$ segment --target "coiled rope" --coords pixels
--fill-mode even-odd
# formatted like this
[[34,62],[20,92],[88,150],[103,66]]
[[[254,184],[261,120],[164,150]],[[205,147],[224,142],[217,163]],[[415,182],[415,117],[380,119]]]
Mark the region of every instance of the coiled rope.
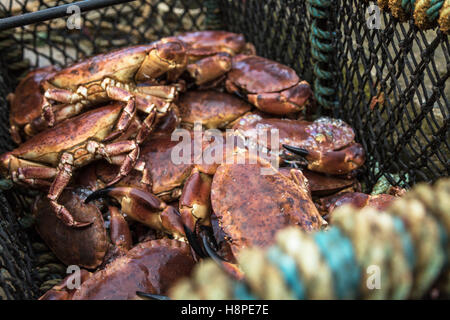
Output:
[[328,29],[328,23],[331,16],[330,12],[333,0],[308,0],[308,11],[312,18],[311,33],[310,32],[311,53],[313,60],[313,69],[315,77],[314,84],[314,94],[317,101],[321,106],[328,108],[332,108],[336,107],[338,103],[336,97],[336,90],[333,86],[333,80],[336,74],[330,69],[333,64],[333,57],[335,50],[333,43],[335,36],[335,32]]
[[407,20],[412,16],[413,16],[415,24],[420,28],[424,30],[436,27],[438,24],[442,32],[446,33],[450,33],[450,0],[378,0],[378,4],[382,10],[390,10],[393,16],[403,22]]
[[349,206],[342,207],[333,212],[330,230],[307,233],[294,226],[278,232],[275,245],[265,250],[258,248],[245,249],[239,257],[239,264],[245,275],[244,281],[239,282],[231,278],[215,264],[211,261],[201,262],[196,268],[192,277],[182,281],[170,290],[170,296],[175,299],[369,299],[394,299],[421,298],[432,288],[436,289],[444,296],[450,296],[450,266],[448,260],[450,256],[450,178],[443,178],[433,186],[422,184],[416,185],[414,189],[398,200],[384,213],[371,208],[355,209]]

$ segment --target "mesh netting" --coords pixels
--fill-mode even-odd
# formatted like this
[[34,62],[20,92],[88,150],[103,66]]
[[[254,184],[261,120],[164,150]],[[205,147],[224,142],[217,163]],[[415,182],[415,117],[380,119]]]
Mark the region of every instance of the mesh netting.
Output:
[[[68,18],[60,18],[19,28],[15,36],[16,41],[24,48],[25,58],[29,59],[31,67],[53,64],[65,65],[79,59],[96,53],[105,52],[113,48],[154,41],[164,36],[172,35],[176,31],[198,30],[204,25],[206,8],[202,5],[203,1],[199,0],[195,1],[171,0],[162,1],[149,0],[145,1],[135,1],[106,8],[83,13],[80,25],[81,29],[67,29]],[[26,1],[12,1],[5,5],[1,5],[8,15],[30,12],[73,2],[66,0],[47,1],[37,0],[30,0]]]
[[[450,50],[449,37],[436,29],[425,32],[417,28],[412,21],[400,24],[390,14],[382,13],[381,18],[381,30],[369,29],[367,23],[367,4],[354,1],[338,1],[337,9],[337,22],[339,27],[338,57],[339,97],[341,104],[341,114],[344,119],[350,120],[368,153],[372,158],[368,165],[369,181],[376,181],[383,175],[393,183],[403,182],[410,186],[420,181],[431,181],[450,172],[449,160],[450,152],[449,126],[450,106]],[[387,173],[396,173],[396,176]]]
[[[367,23],[369,17],[368,8],[370,3],[362,1],[337,1],[328,9],[332,14],[322,29],[333,31],[328,43],[334,47],[334,52],[329,57],[328,63],[339,103],[328,112],[349,122],[355,129],[358,139],[364,146],[369,157],[363,177],[369,190],[378,182],[385,181],[389,183],[408,187],[420,181],[433,181],[439,177],[449,174],[450,141],[449,137],[450,89],[450,48],[448,36],[436,29],[425,32],[417,28],[412,21],[400,23],[388,13],[381,12],[381,29],[370,29]],[[232,25],[225,26],[233,31],[244,33],[255,45],[259,54],[292,66],[305,79],[313,83],[317,74],[314,69],[310,38],[313,20],[306,6],[317,1],[241,1],[223,0],[220,7],[225,21],[234,21]]]
[[[8,132],[8,108],[5,98],[14,88],[22,74],[30,68],[52,64],[65,65],[81,58],[120,47],[147,42],[182,31],[217,28],[243,33],[249,41],[255,44],[258,54],[278,61],[293,67],[301,77],[313,84],[320,105],[319,112],[342,118],[355,128],[357,140],[363,144],[369,157],[362,176],[368,191],[382,182],[410,186],[420,181],[432,181],[449,173],[449,139],[450,87],[448,79],[450,74],[449,37],[436,29],[425,32],[419,29],[411,22],[400,23],[388,13],[381,13],[381,29],[370,29],[367,24],[369,2],[352,0],[317,1],[313,0],[241,0],[197,0],[141,0],[89,12],[82,15],[81,29],[68,30],[65,17],[0,33],[0,136],[0,152],[11,149],[12,145]],[[40,295],[38,288],[42,282],[55,280],[53,275],[38,274],[30,261],[33,256],[27,233],[16,220],[23,215],[12,200],[17,198],[14,192],[0,194],[0,298],[30,298]],[[68,3],[73,1],[12,0],[0,2],[0,16],[11,16]]]

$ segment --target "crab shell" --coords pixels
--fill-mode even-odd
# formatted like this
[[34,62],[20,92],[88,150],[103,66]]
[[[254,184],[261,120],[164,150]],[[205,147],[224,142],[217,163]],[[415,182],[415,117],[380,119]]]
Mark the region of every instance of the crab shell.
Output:
[[306,149],[309,154],[305,157],[308,161],[308,169],[312,171],[338,175],[346,174],[358,168],[364,164],[365,158],[364,151],[361,145],[354,142],[355,136],[353,129],[347,124],[341,120],[323,117],[311,122],[301,120],[297,120],[273,118],[263,118],[254,114],[241,118],[233,127],[234,130],[238,130],[244,136],[254,140],[258,138],[258,132],[265,130],[268,135],[267,141],[258,141],[258,143],[263,144],[268,148],[273,150],[271,135],[270,130],[277,130],[280,139],[276,141],[280,149],[283,144]]
[[246,52],[250,54],[254,54],[254,48],[252,44],[246,42],[243,35],[220,30],[206,31],[185,32],[175,36],[188,45],[190,49],[198,54],[205,50],[209,52],[213,51],[220,52],[226,52],[233,56],[237,54]]
[[382,211],[386,210],[391,204],[398,197],[387,194],[371,195],[366,194],[357,192],[343,192],[335,195],[330,196],[322,198],[317,201],[319,210],[321,211],[323,215],[331,214],[335,209],[346,204],[349,204],[357,208],[362,208],[368,206],[376,209]]
[[[304,177],[299,170],[293,170],[293,179],[290,179],[278,171],[262,158],[253,158],[251,154],[246,154],[246,164],[223,164],[219,166],[213,178],[211,194],[211,201],[213,210],[226,237],[230,243],[233,254],[236,256],[242,248],[250,246],[265,247],[274,243],[275,232],[289,225],[296,225],[307,231],[317,230],[326,224],[316,209],[307,189]],[[267,169],[271,174],[262,174],[261,168]]]
[[102,215],[98,208],[93,204],[84,204],[85,195],[81,189],[75,191],[67,190],[62,193],[60,200],[71,212],[75,219],[82,221],[88,221],[93,223],[89,227],[77,229],[66,226],[63,222],[55,216],[52,210],[48,199],[44,197],[37,199],[33,208],[33,213],[36,220],[36,230],[58,259],[67,265],[77,265],[84,268],[93,269],[99,266],[104,260],[105,255],[108,251],[109,243],[106,232]]
[[[117,50],[104,54],[100,54],[76,63],[71,66],[61,70],[47,80],[49,83],[59,88],[75,90],[81,85],[96,83],[107,77],[126,83],[133,81],[140,82],[155,78],[163,74],[168,69],[163,67],[159,68],[148,61],[154,59],[154,62],[161,61],[161,64],[171,61],[172,65],[169,67],[176,68],[178,64],[186,65],[186,57],[185,46],[181,41],[172,42],[155,42],[148,45],[140,45]],[[90,95],[95,95],[96,91],[94,86]],[[157,51],[157,56],[148,54]]]
[[[16,88],[15,92],[8,97],[10,101],[10,116],[11,134],[15,143],[20,144],[22,141],[22,134],[21,129],[41,116],[41,111],[40,105],[43,96],[40,90],[40,82],[50,77],[57,71],[57,68],[53,66],[48,66],[50,67],[39,68],[28,73],[20,82]],[[25,132],[25,136],[33,135],[30,132]]]
[[114,300],[135,299],[137,291],[153,294],[165,295],[170,287],[181,278],[189,276],[195,263],[191,255],[190,248],[187,244],[175,240],[163,239],[140,243],[128,252],[127,255],[119,258],[110,263],[106,268],[95,273],[81,285],[80,289],[76,290],[72,298],[74,300]]
[[300,79],[294,70],[289,67],[268,59],[257,56],[236,55],[233,59],[232,67],[227,76],[226,88],[228,92],[237,94],[243,97],[262,111],[273,114],[280,115],[284,115],[301,111],[305,108],[312,96],[312,91],[310,86],[307,82]]
[[251,110],[251,106],[244,101],[230,94],[209,90],[203,91],[190,91],[181,95],[178,102],[178,106],[180,111],[180,115],[182,119],[182,125],[189,128],[193,127],[195,123],[199,123],[204,127],[208,129],[223,129],[243,115]]
[[[326,175],[314,172],[307,170],[302,170],[303,175],[304,175],[308,182],[308,188],[310,191],[313,198],[316,197],[331,195],[344,189],[353,188],[358,188],[358,181],[354,178],[347,178],[343,177]],[[290,178],[290,174],[291,168],[287,167],[283,167],[278,170]]]
[[[90,111],[68,121],[63,122],[49,130],[44,131],[28,140],[12,151],[1,156],[4,169],[9,170],[8,157],[11,155],[17,157],[20,166],[21,159],[33,161],[37,163],[48,164],[55,167],[59,164],[59,157],[62,152],[83,144],[90,139],[102,141],[110,132],[122,109],[122,104],[114,104]],[[84,163],[93,159],[80,156],[77,163],[79,166]]]

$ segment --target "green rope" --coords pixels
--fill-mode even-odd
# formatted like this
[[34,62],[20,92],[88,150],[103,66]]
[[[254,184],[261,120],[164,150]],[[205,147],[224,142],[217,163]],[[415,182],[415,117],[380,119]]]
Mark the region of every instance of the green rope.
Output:
[[218,0],[205,0],[203,4],[203,5],[206,9],[205,25],[206,29],[211,30],[217,30],[222,28],[223,26],[221,17],[220,13],[219,2]]
[[335,88],[330,86],[331,81],[335,76],[332,67],[332,59],[335,49],[332,43],[335,33],[323,27],[330,18],[330,8],[332,4],[332,0],[308,0],[308,11],[313,19],[311,26],[311,32],[309,37],[311,45],[311,53],[313,61],[313,69],[315,77],[314,84],[314,94],[317,101],[320,105],[326,108],[332,108],[337,105],[336,92]]
[[408,14],[412,14],[416,0],[402,0],[402,7]]
[[389,9],[396,18],[403,22],[408,20],[412,16],[414,15],[415,24],[422,29],[427,29],[434,28],[437,24],[440,25],[442,31],[447,32],[450,28],[449,21],[450,21],[448,8],[449,4],[445,5],[446,1],[444,0],[399,0],[395,1],[389,1]]
[[444,1],[442,0],[431,0],[430,3],[431,6],[426,12],[430,21],[432,21],[437,20],[439,16],[439,12],[442,7],[444,3]]

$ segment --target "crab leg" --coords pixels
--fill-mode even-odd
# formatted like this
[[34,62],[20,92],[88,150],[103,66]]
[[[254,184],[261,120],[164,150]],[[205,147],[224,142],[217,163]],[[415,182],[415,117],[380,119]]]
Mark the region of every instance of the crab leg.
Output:
[[139,145],[133,140],[124,140],[126,141],[121,141],[110,143],[106,145],[101,144],[95,141],[89,141],[86,148],[90,153],[95,155],[97,154],[108,160],[110,162],[112,162],[110,157],[119,156],[125,154],[122,162],[121,162],[119,171],[117,175],[113,180],[108,183],[108,186],[116,183],[130,172],[133,168],[139,156],[140,150]]
[[57,217],[63,221],[67,226],[72,227],[83,227],[87,226],[91,224],[91,222],[79,222],[75,221],[69,211],[62,205],[58,203],[58,199],[62,192],[68,184],[72,176],[73,168],[73,156],[69,153],[64,153],[61,157],[60,163],[58,166],[56,177],[53,181],[47,196],[49,199],[51,205],[55,212]]
[[168,206],[154,195],[137,188],[127,187],[110,187],[96,191],[89,195],[85,201],[86,203],[99,198],[105,197],[111,197],[117,200],[121,206],[121,210],[135,220],[140,222],[155,229],[164,231],[177,237],[185,237],[185,235],[181,218],[175,208]]
[[110,98],[116,100],[121,101],[126,103],[126,105],[123,109],[120,117],[116,124],[114,132],[104,140],[111,140],[123,133],[127,129],[130,124],[136,113],[135,101],[133,95],[127,91],[121,88],[107,85],[105,88],[105,90]]
[[[74,167],[74,162],[73,155],[69,153],[64,153],[61,157],[60,163],[58,167],[56,176],[50,188],[48,195],[50,202],[56,213],[57,217],[61,219],[67,226],[82,227],[89,225],[91,223],[83,223],[74,221],[72,216],[68,210],[62,205],[57,202],[60,195],[70,181]],[[121,154],[128,152],[126,159],[121,166],[117,177],[110,182],[111,184],[116,182],[128,173],[133,167],[139,155],[139,146],[133,141],[121,141],[109,144],[105,146],[93,141],[89,141],[86,147],[87,151],[94,155],[100,155],[107,159],[111,156]]]
[[20,180],[33,178],[34,179],[54,179],[57,174],[57,169],[49,167],[25,167],[23,168],[18,168],[17,171],[18,177]]
[[[168,100],[172,101],[177,96],[177,90],[175,86],[141,86],[133,90],[131,84],[123,84],[114,80],[106,77],[102,82],[100,86],[105,95],[104,99],[108,99],[124,102],[126,104],[118,121],[116,126],[117,130],[109,139],[110,140],[126,130],[131,120],[133,119],[137,109],[149,113],[157,106],[163,107],[168,104]],[[46,90],[42,104],[43,116],[49,126],[53,126],[57,122],[80,113],[86,106],[92,104],[89,100],[88,88],[80,86],[75,93],[69,90],[64,89],[50,88]],[[56,106],[52,106],[49,100],[50,99],[60,103],[67,104],[54,111]],[[169,109],[167,106],[162,109]]]
[[[53,88],[48,88],[45,93],[42,100],[42,113],[43,117],[47,122],[49,126],[53,126],[56,121],[56,117],[54,112],[53,107],[49,100],[50,99],[60,103],[67,104],[71,105],[70,109],[66,107],[65,112],[69,114],[73,114],[77,111],[80,112],[85,106],[88,102],[83,100],[84,96],[78,93],[75,93],[69,90]],[[84,87],[80,87],[80,89]]]

